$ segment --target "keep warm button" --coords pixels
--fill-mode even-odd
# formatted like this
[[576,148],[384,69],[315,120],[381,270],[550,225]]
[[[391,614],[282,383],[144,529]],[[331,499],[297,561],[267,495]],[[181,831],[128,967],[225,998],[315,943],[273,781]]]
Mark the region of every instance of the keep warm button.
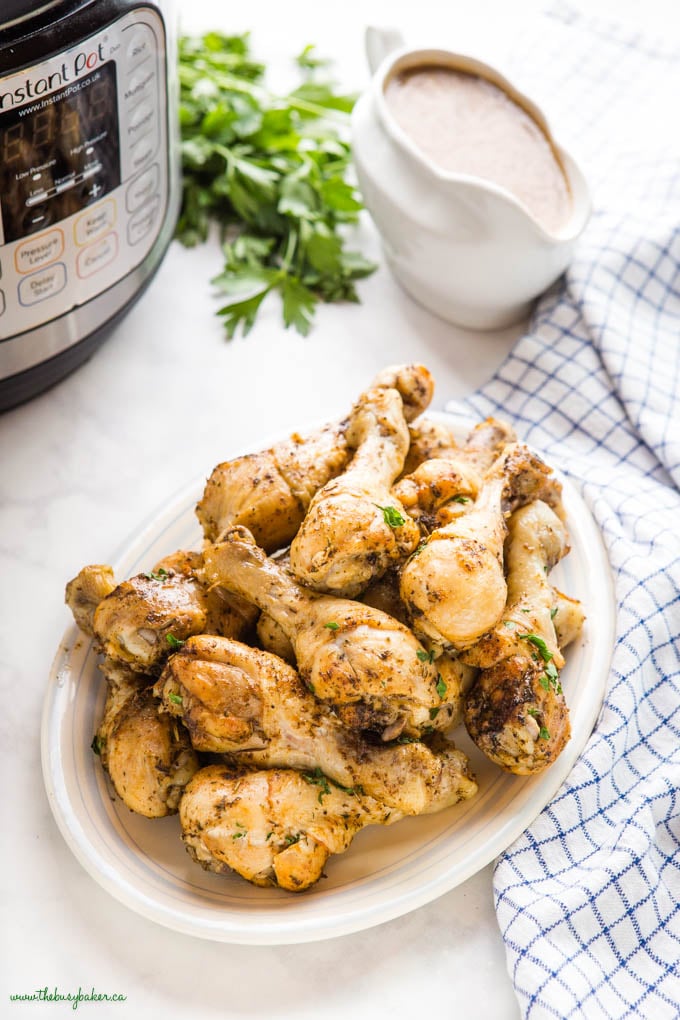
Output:
[[81,250],[78,254],[76,262],[77,273],[80,278],[86,278],[98,272],[110,264],[116,257],[118,253],[118,235],[113,231],[95,243]]
[[113,199],[108,199],[98,205],[90,207],[77,218],[75,225],[75,240],[79,246],[90,243],[103,234],[107,233],[114,225],[116,217],[115,203]]
[[158,217],[160,206],[160,200],[156,198],[144,206],[129,220],[128,227],[128,242],[131,246],[140,242],[151,230],[154,226]]
[[25,306],[32,305],[60,293],[66,285],[66,268],[64,263],[57,263],[25,277],[21,281],[18,288],[19,302]]

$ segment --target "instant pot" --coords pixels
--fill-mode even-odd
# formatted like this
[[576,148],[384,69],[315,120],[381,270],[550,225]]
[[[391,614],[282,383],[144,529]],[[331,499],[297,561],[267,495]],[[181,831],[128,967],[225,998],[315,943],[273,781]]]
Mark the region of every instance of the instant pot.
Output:
[[149,283],[172,237],[180,200],[177,107],[175,3],[169,0],[0,0],[0,409],[9,408],[51,385],[89,357]]

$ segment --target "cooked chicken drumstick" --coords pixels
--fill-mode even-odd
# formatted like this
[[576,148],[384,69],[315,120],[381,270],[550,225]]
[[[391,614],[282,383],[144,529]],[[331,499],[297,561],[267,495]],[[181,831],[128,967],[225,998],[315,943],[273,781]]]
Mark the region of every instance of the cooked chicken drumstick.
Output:
[[226,638],[202,636],[191,638],[169,661],[155,689],[162,698],[165,711],[182,719],[197,750],[237,755],[239,765],[317,769],[345,788],[361,787],[364,792],[406,815],[435,812],[470,796],[477,790],[465,756],[446,740],[436,750],[416,741],[397,745],[370,744],[340,722],[331,710],[316,699],[305,687],[295,671],[277,657]]
[[468,732],[476,744],[491,760],[512,773],[524,775],[538,773],[557,758],[570,736],[569,714],[558,676],[564,660],[558,645],[552,615],[556,599],[554,590],[545,575],[568,550],[566,530],[557,516],[544,502],[537,501],[517,511],[510,519],[507,553],[508,577],[508,604],[500,624],[464,655],[467,661],[483,668],[466,699],[465,720]]
[[401,817],[398,812],[357,793],[346,791],[320,777],[307,777],[291,769],[274,769],[240,774],[226,765],[210,765],[196,774],[187,788],[179,806],[183,839],[190,856],[207,870],[222,873],[232,870],[257,886],[276,886],[294,892],[306,890],[321,877],[327,859],[346,850],[357,832],[368,824],[390,824]]
[[318,698],[331,704],[346,725],[380,731],[385,741],[403,734],[417,736],[429,729],[446,729],[456,708],[435,666],[410,630],[386,614],[357,602],[313,593],[299,585],[261,550],[244,528],[235,528],[225,534],[223,542],[205,549],[205,573],[211,582],[254,602],[280,625],[293,644],[300,675]]
[[459,649],[466,648],[497,623],[505,606],[507,593],[503,568],[503,545],[506,533],[505,514],[534,499],[541,498],[559,504],[561,487],[546,465],[522,443],[507,446],[485,477],[479,497],[469,510],[459,504],[460,513],[445,526],[435,530],[416,555],[406,563],[401,576],[401,594],[409,610],[416,632]]
[[397,497],[390,493],[391,485],[402,469],[410,440],[401,398],[395,388],[371,389],[361,397],[351,414],[347,432],[348,442],[357,450],[347,470],[328,483],[316,493],[290,549],[290,564],[293,574],[304,584],[319,591],[353,597],[366,588],[373,578],[381,576],[391,564],[402,560],[414,550],[420,538],[419,528],[404,512]]
[[217,633],[241,638],[254,623],[257,615],[251,604],[223,590],[208,591],[201,583],[199,575],[203,560],[202,554],[193,552],[177,552],[163,559],[149,573],[141,573],[114,587],[111,567],[86,566],[67,586],[66,599],[81,629],[95,637],[105,655],[114,660],[125,663],[140,673],[157,670],[171,652],[176,642],[196,633]]
[[[225,529],[238,525],[246,526],[265,550],[271,552],[288,545],[296,535],[315,492],[345,468],[351,452],[351,446],[347,434],[347,421],[331,424],[304,438],[296,434],[266,450],[217,465],[209,478],[196,511],[206,538],[214,542]],[[411,421],[427,407],[431,399],[434,385],[430,373],[420,365],[388,368],[375,379],[374,387],[396,389],[402,398],[406,420]]]
[[94,615],[99,603],[116,588],[113,569],[109,565],[95,564],[83,568],[76,577],[67,583],[65,593],[65,601],[71,610],[77,625],[81,631],[90,636],[94,636]]
[[188,733],[179,721],[159,712],[160,706],[149,685],[153,678],[140,676],[119,663],[106,659],[101,668],[108,681],[108,688],[104,714],[93,743],[118,795],[131,810],[150,818],[162,817],[176,812],[184,787],[200,766],[198,758],[190,743]]
[[447,447],[442,440],[437,450],[420,464],[409,474],[404,474],[392,489],[393,496],[400,500],[409,515],[416,521],[425,535],[460,515],[461,505],[476,499],[482,484],[483,475],[508,443],[515,439],[514,432],[505,424],[490,418],[474,427],[461,447],[451,436]]

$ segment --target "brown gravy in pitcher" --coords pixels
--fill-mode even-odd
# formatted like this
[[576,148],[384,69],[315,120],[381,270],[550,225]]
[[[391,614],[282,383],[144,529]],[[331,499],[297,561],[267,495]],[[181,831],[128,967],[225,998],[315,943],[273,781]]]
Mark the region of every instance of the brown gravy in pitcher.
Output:
[[440,169],[483,178],[511,192],[547,231],[555,233],[568,221],[572,210],[571,196],[566,178],[547,136],[535,120],[503,90],[484,78],[447,67],[423,65],[394,75],[386,84],[385,100],[397,123],[427,158]]

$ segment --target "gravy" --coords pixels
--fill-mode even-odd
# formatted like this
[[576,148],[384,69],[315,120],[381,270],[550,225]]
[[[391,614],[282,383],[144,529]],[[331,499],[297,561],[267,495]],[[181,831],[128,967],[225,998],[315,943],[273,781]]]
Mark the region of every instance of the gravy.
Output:
[[532,117],[500,88],[483,78],[442,66],[423,66],[394,75],[388,82],[385,91],[386,102],[395,120],[425,156],[441,169],[483,178],[510,191],[547,231],[554,233],[566,223],[571,213],[571,197],[567,181],[547,136]]

